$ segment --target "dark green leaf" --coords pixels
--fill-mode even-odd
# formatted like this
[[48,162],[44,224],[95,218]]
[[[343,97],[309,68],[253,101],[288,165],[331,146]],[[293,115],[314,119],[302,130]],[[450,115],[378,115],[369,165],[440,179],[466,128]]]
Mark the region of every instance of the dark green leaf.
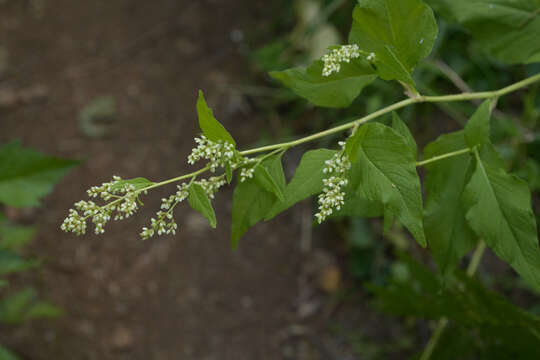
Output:
[[133,185],[135,188],[137,190],[148,187],[154,184],[154,182],[142,177],[137,177],[137,178],[122,180],[119,181],[112,186],[112,190],[117,190],[121,189],[126,185]]
[[491,108],[492,100],[485,100],[480,106],[472,116],[467,123],[465,127],[464,134],[467,145],[471,149],[475,146],[482,145],[490,141],[490,120]]
[[324,187],[322,181],[325,176],[323,170],[326,166],[325,162],[331,158],[337,152],[333,150],[321,149],[308,151],[304,154],[296,171],[290,183],[288,184],[283,193],[285,200],[276,203],[265,217],[265,220],[269,220],[292,206],[298,202],[311,196],[320,193]]
[[363,88],[375,79],[374,70],[363,60],[354,60],[349,63],[342,63],[340,71],[329,76],[322,76],[323,61],[317,61],[307,68],[294,68],[283,71],[271,72],[270,75],[279,80],[286,86],[290,88],[298,95],[305,98],[314,104],[319,106],[336,108],[349,106],[355,98],[359,95]]
[[[238,183],[233,194],[232,222],[231,233],[232,247],[236,248],[239,240],[248,229],[264,218],[276,201],[276,195],[274,191],[262,186],[255,176],[253,179],[247,179],[243,182]],[[260,168],[264,168],[272,180],[280,191],[285,187],[285,178],[283,172],[280,155],[276,155],[264,160],[261,164]]]
[[230,162],[227,162],[225,167],[226,177],[227,183],[231,183],[233,177],[233,173],[232,168],[230,164]]
[[404,123],[396,112],[392,112],[392,128],[398,133],[403,136],[408,146],[413,152],[415,161],[417,157],[417,145],[415,140],[406,124]]
[[500,258],[508,263],[525,279],[536,289],[540,289],[540,255],[535,218],[531,208],[531,196],[527,184],[516,176],[509,175],[497,160],[497,155],[491,145],[487,144],[483,147],[481,156],[477,156],[476,169],[465,189],[463,199],[465,208],[467,209],[466,218],[472,228],[479,238],[483,239],[486,243]]
[[368,200],[383,203],[385,220],[390,221],[395,217],[409,229],[420,245],[426,246],[422,222],[422,201],[419,178],[416,169],[414,155],[404,138],[391,128],[379,123],[372,123],[361,126],[348,141],[353,145],[346,147],[347,154],[357,154],[357,161],[360,166],[360,183],[357,191]]
[[195,210],[199,211],[204,217],[208,219],[209,223],[212,228],[215,228],[217,224],[216,216],[214,210],[205,190],[197,183],[192,183],[189,187],[189,194],[188,201],[191,207]]
[[11,273],[18,272],[37,266],[40,262],[36,260],[31,260],[25,259],[13,252],[8,250],[4,250],[0,249],[0,275],[5,275]]
[[[424,228],[427,241],[437,264],[442,273],[447,275],[457,266],[460,259],[471,250],[475,243],[476,237],[465,220],[465,209],[461,200],[462,195],[473,170],[473,162],[469,153],[426,164],[427,173],[425,179],[426,198],[424,216]],[[428,159],[467,147],[463,131],[459,131],[441,136],[433,142],[427,145],[424,151],[424,157]]]
[[473,37],[487,53],[506,63],[531,63],[540,61],[540,42],[538,38],[540,31],[540,2],[536,0],[425,0],[436,10],[437,14],[444,16],[449,21],[463,25],[471,33]]
[[0,201],[10,206],[20,207],[27,206],[35,206],[39,205],[39,199],[49,193],[55,184],[66,174],[69,169],[78,164],[77,161],[69,160],[46,156],[34,150],[21,147],[19,141],[14,141],[0,147]]
[[432,10],[420,0],[360,0],[353,13],[353,23],[348,42],[357,44],[362,51],[373,52],[376,56],[375,64],[379,75],[386,80],[398,80],[415,87],[411,75],[415,66],[430,53],[437,35],[437,26]]
[[236,144],[234,140],[227,130],[223,126],[222,124],[217,121],[213,114],[212,110],[208,107],[206,102],[204,98],[203,92],[199,89],[199,95],[196,107],[197,107],[197,110],[200,128],[205,136],[210,140],[215,142],[222,141],[230,143],[236,146]]

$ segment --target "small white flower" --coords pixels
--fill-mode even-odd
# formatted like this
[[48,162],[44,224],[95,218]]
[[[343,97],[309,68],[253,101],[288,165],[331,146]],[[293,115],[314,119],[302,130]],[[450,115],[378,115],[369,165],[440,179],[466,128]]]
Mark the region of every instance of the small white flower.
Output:
[[[344,45],[332,50],[329,54],[325,54],[322,58],[323,64],[324,62],[322,73],[323,76],[329,76],[335,72],[339,72],[341,68],[341,62],[349,63],[353,59],[359,58],[362,54],[366,54],[366,52],[361,50],[355,43],[351,45]],[[373,62],[375,59],[375,53],[372,52],[368,54],[367,53],[366,60]]]
[[249,168],[242,168],[240,174],[240,182],[244,182],[245,180],[249,178],[253,178],[253,176],[255,168],[253,167]]
[[202,159],[208,160],[208,165],[212,173],[219,167],[224,167],[233,161],[235,153],[234,145],[230,143],[221,141],[215,142],[210,140],[203,135],[200,136],[202,137],[194,139],[198,146],[192,150],[192,152],[188,157],[188,163],[192,165],[196,162]]

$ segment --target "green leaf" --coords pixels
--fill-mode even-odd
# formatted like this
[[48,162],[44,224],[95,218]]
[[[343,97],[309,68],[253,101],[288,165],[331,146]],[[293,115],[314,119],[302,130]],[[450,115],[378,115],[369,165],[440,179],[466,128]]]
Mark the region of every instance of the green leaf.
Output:
[[404,123],[396,112],[392,112],[392,128],[398,133],[403,136],[409,148],[413,151],[414,159],[418,158],[417,157],[417,145],[415,140],[406,124]]
[[11,225],[4,216],[0,213],[0,249],[5,249],[16,250],[22,247],[28,243],[35,235],[35,231],[34,227],[25,226],[21,226]]
[[[447,275],[457,266],[460,259],[469,252],[476,242],[476,237],[470,228],[465,218],[465,209],[461,200],[462,194],[474,168],[471,155],[464,154],[429,163],[425,165],[427,172],[424,183],[426,194],[424,214],[424,227],[426,238],[438,267],[443,274]],[[424,157],[428,159],[467,147],[463,131],[443,135],[433,142],[427,145],[424,151]]]
[[155,183],[145,178],[141,177],[137,177],[137,178],[122,180],[119,181],[112,186],[113,191],[114,190],[118,190],[122,188],[126,185],[133,185],[135,188],[137,190],[148,187],[154,184],[156,184]]
[[39,261],[35,260],[30,260],[22,258],[21,256],[11,251],[7,250],[0,249],[0,275],[5,275],[11,273],[20,272],[39,265]]
[[295,68],[282,71],[271,72],[270,75],[274,78],[279,80],[286,86],[290,88],[298,95],[319,106],[337,108],[345,107],[349,106],[352,102],[360,93],[364,87],[374,81],[376,77],[373,70],[365,60],[354,59],[349,63],[341,63],[341,70],[337,73],[327,76],[322,76],[323,61],[315,61],[312,65],[307,68]]
[[482,145],[490,141],[490,120],[491,108],[492,100],[485,100],[479,107],[469,120],[466,125],[464,131],[465,139],[467,143],[467,147],[471,148]]
[[479,45],[489,54],[506,63],[514,64],[519,63],[531,63],[540,61],[540,41],[537,40],[540,33],[540,3],[536,0],[425,0],[436,10],[437,14],[441,15],[450,22],[461,24],[468,30]]
[[203,92],[199,89],[199,95],[196,107],[197,109],[199,124],[200,128],[205,136],[210,140],[215,142],[222,141],[230,143],[236,146],[234,139],[232,137],[222,124],[217,121],[213,114],[212,110],[208,107],[206,102],[204,98]]
[[209,223],[212,228],[215,228],[217,224],[216,216],[213,208],[206,192],[200,185],[196,183],[192,183],[188,188],[189,194],[188,201],[191,207],[195,210],[199,211],[204,217],[208,219]]
[[346,150],[349,155],[355,154],[360,167],[361,180],[357,192],[361,193],[367,200],[380,202],[384,207],[384,216],[387,223],[396,217],[411,233],[421,246],[426,246],[422,222],[422,201],[419,178],[416,169],[413,152],[404,138],[391,128],[379,123],[372,123],[361,126],[347,142]]
[[230,162],[227,162],[225,165],[225,170],[227,183],[231,183],[233,176],[233,171]]
[[0,322],[4,323],[13,324],[21,323],[28,320],[36,318],[51,318],[59,316],[62,312],[61,308],[43,301],[38,301],[37,294],[34,290],[29,288],[3,298],[0,301]]
[[[256,180],[256,176],[252,179],[247,179],[243,182],[238,183],[234,191],[232,213],[231,238],[233,248],[237,248],[239,240],[248,229],[264,218],[276,201],[276,195],[274,191],[262,186],[260,182]],[[264,169],[269,175],[280,191],[285,187],[285,178],[283,172],[281,161],[281,156],[277,155],[264,160],[258,168]]]
[[20,358],[18,357],[6,348],[4,346],[0,345],[0,360],[20,360]]
[[483,239],[486,243],[500,258],[508,263],[525,279],[536,289],[540,289],[540,255],[535,218],[531,208],[531,196],[527,184],[517,177],[507,173],[498,161],[494,161],[497,157],[494,149],[488,144],[483,147],[481,156],[477,155],[476,168],[465,190],[463,198],[464,204],[467,210],[466,219],[478,237]]
[[13,141],[0,147],[0,202],[13,207],[35,206],[39,205],[39,199],[48,194],[53,188],[54,184],[60,180],[72,167],[79,163],[77,161],[69,160],[46,156],[34,150],[26,148],[22,148],[19,141]]
[[[274,178],[273,175],[280,177],[280,173],[271,174],[265,166],[261,164],[255,168],[254,177],[255,181],[265,189],[270,192],[276,195],[276,197],[281,201],[285,201],[284,197],[283,192],[285,186],[283,184],[279,184],[280,180],[279,178]],[[281,175],[283,172],[281,168]]]
[[437,25],[432,10],[420,0],[358,0],[358,4],[355,8],[353,14],[353,23],[349,38],[351,44],[357,44],[361,50],[372,52],[376,55],[375,64],[378,74],[385,80],[398,80],[415,87],[411,75],[415,66],[430,53],[437,35]]
[[321,149],[308,151],[304,154],[296,171],[291,181],[286,187],[283,194],[285,200],[276,203],[265,217],[265,221],[271,219],[292,206],[298,202],[321,192],[323,188],[323,184],[322,180],[326,175],[322,172],[326,165],[325,162],[331,158],[336,152],[335,150]]

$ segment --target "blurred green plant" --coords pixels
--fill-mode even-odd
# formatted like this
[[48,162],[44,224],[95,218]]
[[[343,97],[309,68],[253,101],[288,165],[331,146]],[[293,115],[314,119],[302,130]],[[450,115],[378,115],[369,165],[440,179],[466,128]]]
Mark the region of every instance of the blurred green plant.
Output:
[[[22,147],[19,141],[13,141],[0,146],[0,204],[15,208],[33,207],[39,205],[41,199],[51,191],[56,183],[73,167],[79,162],[44,155],[34,150]],[[0,213],[0,286],[1,290],[0,305],[0,323],[9,324],[19,324],[25,321],[37,318],[55,318],[63,312],[60,308],[46,301],[40,300],[36,291],[30,287],[16,291],[9,288],[8,276],[37,268],[40,264],[40,260],[24,256],[21,251],[35,237],[35,228],[31,226],[24,226],[11,223],[4,214]],[[0,360],[14,360],[18,357],[0,345]]]

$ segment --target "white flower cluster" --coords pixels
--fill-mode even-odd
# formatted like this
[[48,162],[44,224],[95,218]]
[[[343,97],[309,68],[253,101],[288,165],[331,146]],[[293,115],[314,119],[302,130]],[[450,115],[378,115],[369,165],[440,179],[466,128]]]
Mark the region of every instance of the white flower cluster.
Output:
[[219,167],[224,167],[227,163],[231,163],[233,161],[235,153],[235,148],[233,144],[221,141],[215,142],[210,140],[203,135],[200,136],[202,137],[194,139],[197,144],[197,147],[193,149],[191,154],[188,157],[188,163],[193,164],[202,159],[208,160],[208,166],[210,166],[210,171],[213,172]]
[[[156,218],[152,218],[150,228],[143,227],[140,235],[143,240],[145,240],[156,235],[171,234],[175,235],[178,226],[173,217],[173,211],[175,207],[189,196],[189,184],[184,183],[177,186],[177,192],[167,198],[162,198],[161,210],[156,213]],[[215,194],[226,182],[223,176],[212,177],[198,181],[192,182],[199,185],[203,188],[210,199],[213,199]]]
[[250,167],[246,168],[242,168],[240,174],[240,182],[243,182],[248,179],[253,178],[255,167]]
[[[318,223],[322,223],[326,218],[332,214],[334,209],[340,210],[344,203],[344,198],[345,194],[341,189],[349,183],[345,175],[350,168],[351,164],[343,150],[336,154],[329,160],[326,161],[326,167],[322,170],[326,174],[331,174],[330,177],[323,179],[324,186],[323,191],[318,198],[319,208],[319,212],[315,214]],[[344,146],[345,142],[340,142],[340,146]]]
[[82,200],[74,204],[75,209],[70,209],[68,216],[61,226],[62,231],[71,232],[80,235],[85,234],[87,226],[85,221],[90,217],[95,226],[95,233],[99,234],[103,233],[105,224],[114,216],[114,220],[121,220],[134,214],[138,208],[138,195],[140,191],[137,191],[134,185],[127,183],[122,183],[122,179],[118,176],[114,176],[111,182],[104,183],[100,186],[95,186],[87,191],[89,197],[94,198],[99,197],[106,201],[112,199],[116,199],[103,206],[99,206],[95,202]]
[[[340,63],[344,62],[349,63],[353,59],[359,58],[363,54],[367,53],[363,51],[355,44],[351,45],[344,45],[336,49],[333,49],[330,53],[323,56],[322,60],[324,63],[322,74],[324,76],[328,76],[335,72],[339,72],[341,68],[341,64]],[[370,62],[375,60],[375,53],[370,53],[365,57]]]

